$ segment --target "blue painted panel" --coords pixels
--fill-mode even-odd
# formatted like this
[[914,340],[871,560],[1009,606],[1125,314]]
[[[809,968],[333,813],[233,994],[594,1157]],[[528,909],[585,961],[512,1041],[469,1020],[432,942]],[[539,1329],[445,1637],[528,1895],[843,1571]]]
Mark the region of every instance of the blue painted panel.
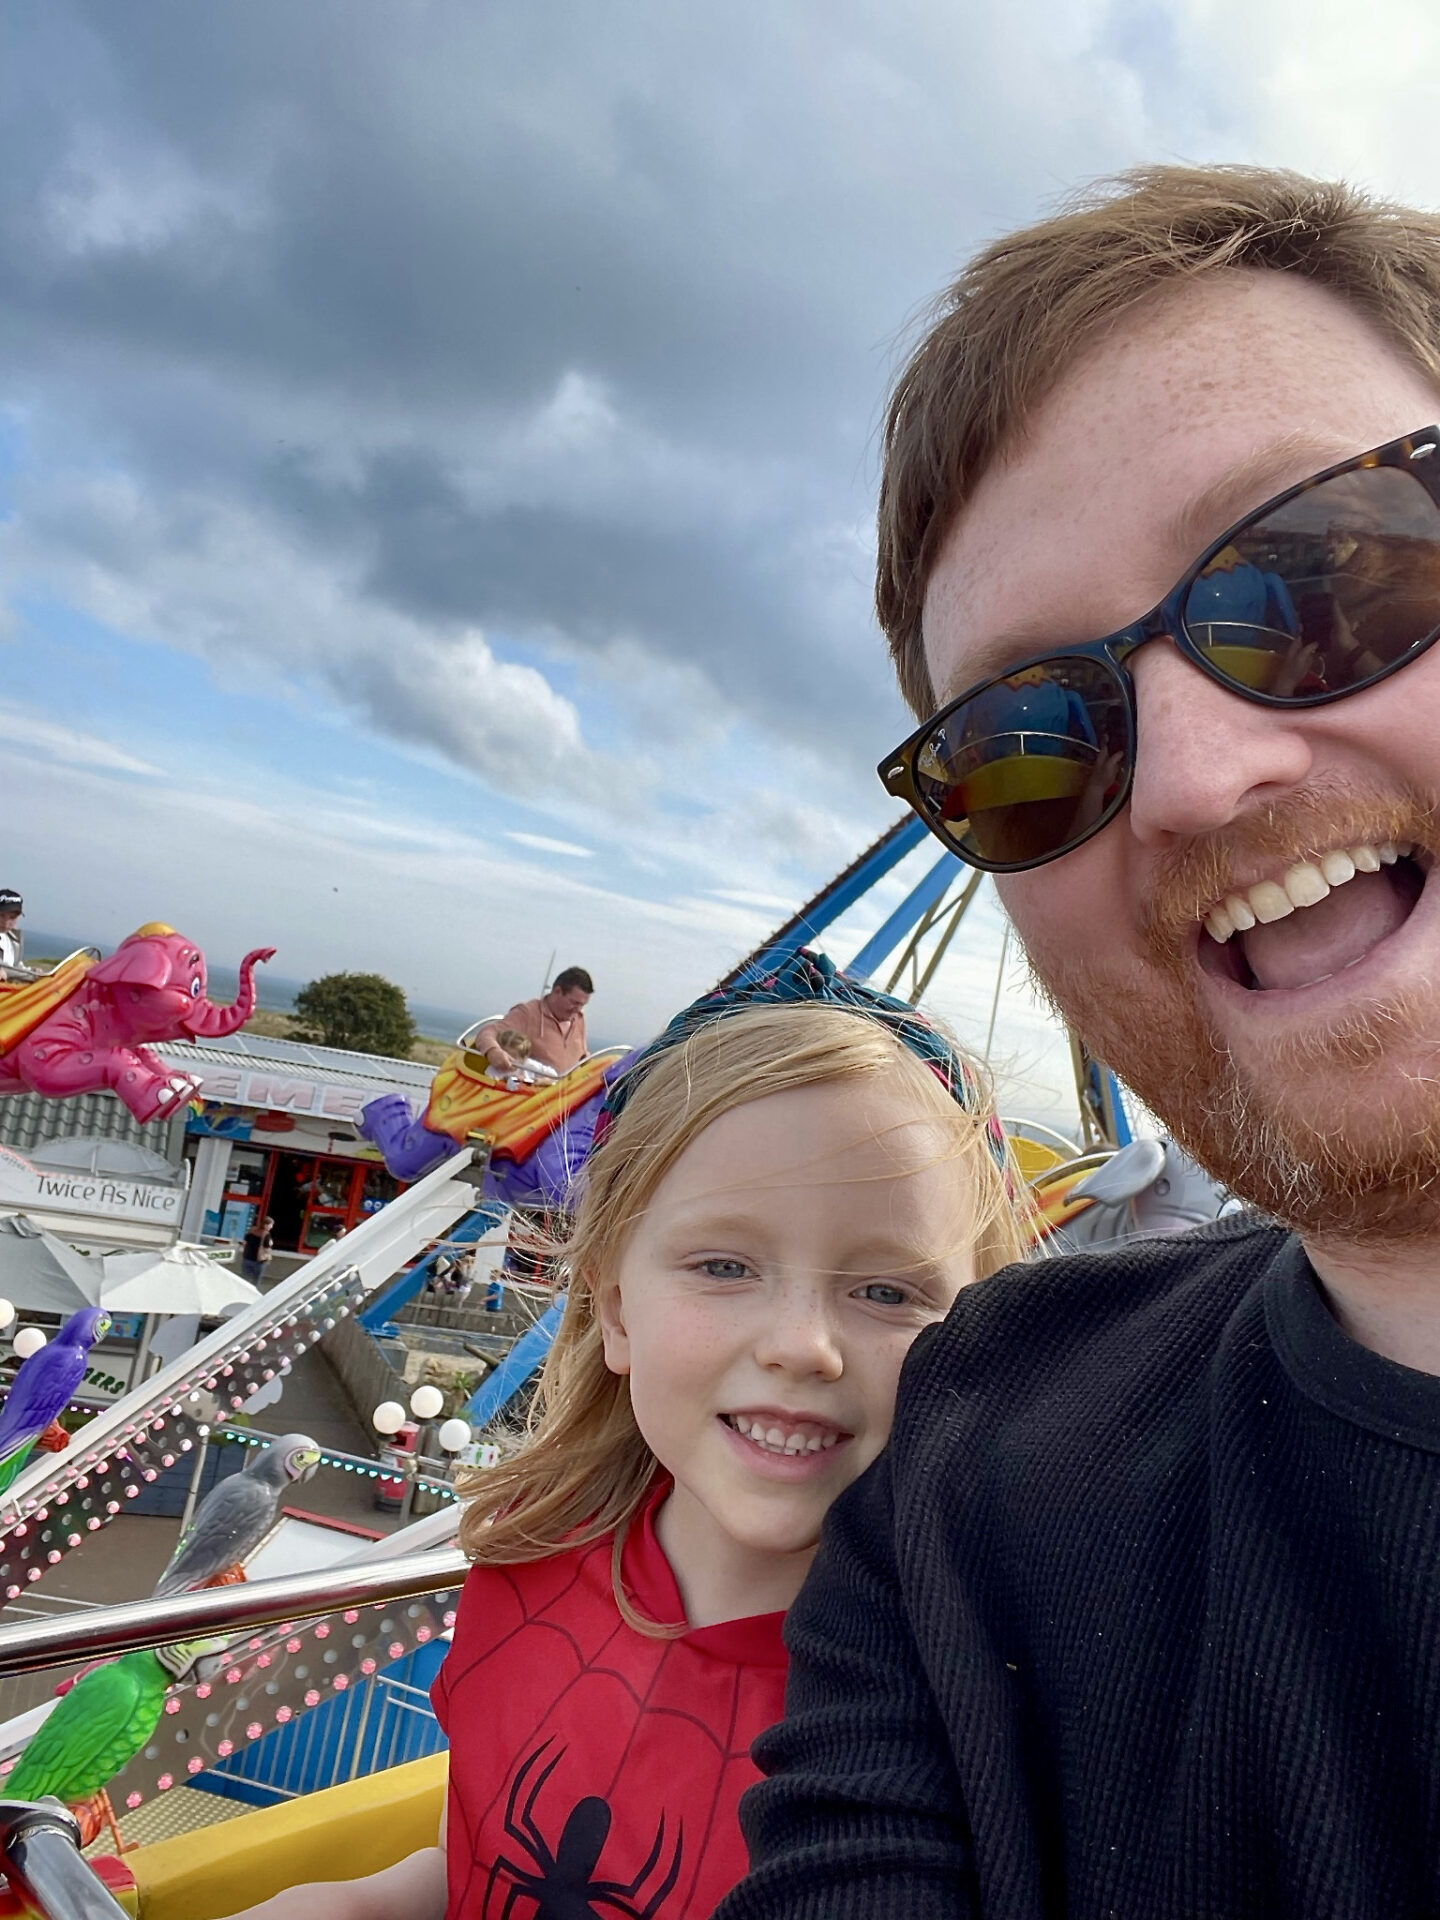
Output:
[[516,1341],[504,1358],[483,1381],[466,1409],[465,1416],[477,1431],[483,1430],[542,1365],[557,1332],[563,1314],[564,1300],[563,1295],[532,1327]]
[[1106,1069],[1113,1106],[1115,1131],[1118,1146],[1123,1147],[1132,1143],[1133,1134],[1124,1100],[1122,1086],[1115,1074]]
[[356,1317],[360,1325],[373,1335],[380,1332],[393,1318],[397,1311],[415,1297],[426,1283],[436,1258],[453,1244],[477,1241],[504,1218],[506,1210],[503,1205],[492,1203],[476,1209],[453,1227],[444,1241],[409,1269],[380,1290]]

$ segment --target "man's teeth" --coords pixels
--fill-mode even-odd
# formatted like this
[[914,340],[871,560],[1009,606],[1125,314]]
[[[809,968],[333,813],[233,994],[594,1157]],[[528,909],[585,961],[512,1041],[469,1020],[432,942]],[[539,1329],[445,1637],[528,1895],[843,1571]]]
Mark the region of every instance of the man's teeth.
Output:
[[1413,852],[1411,842],[1384,842],[1328,852],[1316,862],[1302,861],[1291,867],[1277,880],[1262,880],[1241,893],[1233,893],[1206,914],[1204,924],[1213,939],[1222,945],[1236,932],[1247,931],[1255,925],[1273,923],[1297,910],[1317,904],[1359,872],[1376,872]]
[[769,1425],[744,1414],[729,1415],[729,1422],[736,1430],[753,1443],[769,1451],[792,1455],[831,1449],[841,1436],[833,1430],[822,1434],[785,1429],[777,1425]]

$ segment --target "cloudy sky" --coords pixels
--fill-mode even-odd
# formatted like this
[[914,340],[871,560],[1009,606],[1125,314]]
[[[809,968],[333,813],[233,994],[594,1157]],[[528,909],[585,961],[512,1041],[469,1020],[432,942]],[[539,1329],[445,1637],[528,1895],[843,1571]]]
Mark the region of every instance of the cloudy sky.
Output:
[[[968,250],[1088,177],[1148,159],[1259,159],[1350,175],[1389,192],[1440,203],[1440,31],[1423,1],[1283,0],[736,0],[709,8],[656,0],[204,0],[8,0],[0,27],[0,729],[4,882],[24,889],[32,926],[106,942],[156,916],[184,925],[222,962],[263,939],[292,979],[343,965],[383,970],[423,1002],[484,1012],[538,986],[552,949],[596,972],[601,1035],[636,1038],[714,978],[893,817],[870,769],[907,726],[869,613],[876,426],[906,330]],[[1002,935],[988,904],[958,947],[937,1000],[977,1042],[987,1026]],[[1011,967],[998,1026],[1002,1056],[1053,1089],[1056,1053]],[[844,960],[929,860],[920,854],[833,938]]]

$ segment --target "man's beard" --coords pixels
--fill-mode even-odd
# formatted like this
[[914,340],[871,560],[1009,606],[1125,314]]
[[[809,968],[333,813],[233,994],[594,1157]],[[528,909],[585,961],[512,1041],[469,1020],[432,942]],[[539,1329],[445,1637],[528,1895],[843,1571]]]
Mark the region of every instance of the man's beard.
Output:
[[[1181,1144],[1235,1195],[1310,1236],[1352,1241],[1367,1237],[1397,1243],[1440,1235],[1440,991],[1368,1006],[1237,1059],[1206,1022],[1196,993],[1193,932],[1201,909],[1220,895],[1235,868],[1238,834],[1228,833],[1206,848],[1186,848],[1157,877],[1145,928],[1146,969],[1141,979],[1072,954],[1031,950],[1035,984],[1094,1052],[1164,1121]],[[1358,809],[1352,796],[1317,795],[1245,832],[1246,849],[1280,854],[1274,869],[1332,846],[1395,839],[1436,847],[1436,815],[1413,800]]]

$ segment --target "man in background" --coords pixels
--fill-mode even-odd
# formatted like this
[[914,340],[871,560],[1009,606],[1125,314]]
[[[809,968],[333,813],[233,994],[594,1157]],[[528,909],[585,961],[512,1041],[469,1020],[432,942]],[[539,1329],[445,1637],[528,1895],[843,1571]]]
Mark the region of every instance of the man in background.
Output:
[[0,887],[0,979],[27,981],[35,977],[34,972],[23,964],[23,934],[18,924],[23,912],[23,899],[17,890]]
[[592,977],[584,968],[571,966],[561,972],[544,996],[514,1004],[504,1016],[484,1024],[476,1038],[475,1047],[486,1054],[492,1068],[502,1072],[512,1070],[519,1064],[513,1055],[500,1043],[500,1029],[513,1029],[530,1041],[530,1056],[552,1067],[560,1075],[568,1072],[585,1058],[588,1050],[584,1009],[594,992]]

